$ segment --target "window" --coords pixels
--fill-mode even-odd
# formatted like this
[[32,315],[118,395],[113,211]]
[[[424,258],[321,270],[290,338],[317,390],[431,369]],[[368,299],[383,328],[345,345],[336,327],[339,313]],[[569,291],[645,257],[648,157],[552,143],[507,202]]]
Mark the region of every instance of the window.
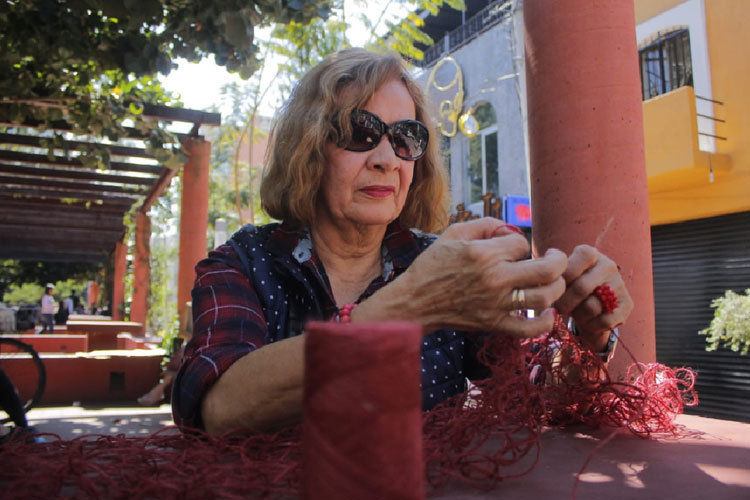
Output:
[[497,122],[495,110],[490,103],[485,102],[474,108],[473,115],[476,120],[478,132],[473,136],[469,138],[469,159],[468,163],[469,193],[469,204],[480,201],[483,194],[490,192],[497,194],[499,190],[498,167],[498,145]]
[[451,138],[441,134],[440,151],[449,184],[451,181],[451,165],[450,146]]
[[683,86],[693,86],[693,80],[689,33],[688,29],[678,29],[665,33],[657,33],[656,39],[639,49],[639,56],[641,75],[643,99],[649,99]]

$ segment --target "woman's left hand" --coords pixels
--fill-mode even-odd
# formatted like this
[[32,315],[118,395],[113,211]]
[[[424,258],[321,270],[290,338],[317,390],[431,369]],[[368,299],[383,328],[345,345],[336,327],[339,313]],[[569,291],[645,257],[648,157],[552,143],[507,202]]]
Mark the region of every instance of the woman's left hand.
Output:
[[[592,345],[598,351],[602,351],[606,346],[610,331],[625,321],[633,309],[633,301],[625,286],[624,281],[615,262],[592,246],[579,244],[569,256],[567,269],[563,274],[566,284],[566,290],[556,303],[557,310],[564,317],[572,317],[579,331]],[[611,312],[606,312],[600,299],[593,293],[598,286],[609,286],[617,298],[618,306]]]

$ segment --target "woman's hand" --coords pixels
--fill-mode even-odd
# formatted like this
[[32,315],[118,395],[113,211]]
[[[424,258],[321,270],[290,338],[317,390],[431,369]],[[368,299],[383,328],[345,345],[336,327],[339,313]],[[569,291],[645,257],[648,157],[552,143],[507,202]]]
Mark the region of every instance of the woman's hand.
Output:
[[[450,328],[467,331],[487,331],[504,333],[520,337],[532,337],[552,329],[555,313],[550,307],[565,291],[565,282],[562,275],[567,265],[567,257],[559,250],[550,250],[541,258],[529,260],[529,247],[527,239],[497,219],[485,218],[451,226],[426,250],[416,259],[406,272],[390,285],[382,289],[383,294],[398,297],[399,318],[421,322],[426,334],[439,328]],[[513,303],[513,289],[523,290],[525,298],[523,308],[544,311],[535,318],[528,319],[515,313],[522,306]],[[366,314],[367,300],[356,310],[357,316]],[[377,293],[370,299],[379,299]]]
[[[561,315],[573,318],[580,333],[599,351],[605,348],[610,330],[623,323],[633,310],[633,302],[627,290],[623,279],[615,262],[592,246],[582,245],[576,247],[569,257],[567,268],[563,274],[566,284],[566,292],[554,303]],[[618,307],[610,313],[606,312],[601,301],[593,294],[596,287],[608,285],[617,297]]]

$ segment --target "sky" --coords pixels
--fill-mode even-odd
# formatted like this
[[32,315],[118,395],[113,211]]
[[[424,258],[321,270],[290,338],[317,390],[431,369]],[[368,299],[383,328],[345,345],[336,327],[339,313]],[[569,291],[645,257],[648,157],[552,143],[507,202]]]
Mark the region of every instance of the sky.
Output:
[[227,72],[225,68],[214,63],[212,55],[198,63],[191,63],[184,60],[177,61],[179,66],[167,76],[161,78],[164,88],[178,95],[180,99],[187,108],[199,110],[207,110],[214,105],[221,107],[220,90],[223,85],[234,82],[240,83],[244,82],[238,75]]

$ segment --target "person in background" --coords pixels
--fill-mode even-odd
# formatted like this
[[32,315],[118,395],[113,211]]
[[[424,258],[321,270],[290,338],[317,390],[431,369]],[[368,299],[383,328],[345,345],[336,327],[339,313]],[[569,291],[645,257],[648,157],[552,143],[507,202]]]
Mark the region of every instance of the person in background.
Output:
[[74,313],[75,307],[75,294],[74,290],[71,294],[71,296],[64,299],[63,302],[68,314],[69,315]]
[[42,330],[38,334],[42,334],[46,333],[48,328],[50,334],[54,333],[55,315],[55,310],[56,302],[54,296],[54,285],[48,283],[45,288],[45,292],[41,299]]
[[81,304],[81,301],[79,297],[76,293],[75,291],[72,291],[70,296],[71,306],[69,312],[72,314],[75,310],[76,312]]
[[186,340],[191,338],[193,329],[192,312],[192,302],[187,302],[181,313],[179,336],[172,339],[172,343],[165,356],[166,364],[163,363],[164,368],[159,381],[151,390],[137,399],[138,403],[143,406],[152,406],[160,404],[170,398],[173,382],[176,375],[181,366],[184,356]]
[[66,304],[66,299],[62,299],[64,300],[59,301],[59,305],[57,313],[55,315],[55,325],[66,325],[69,315],[69,310]]

